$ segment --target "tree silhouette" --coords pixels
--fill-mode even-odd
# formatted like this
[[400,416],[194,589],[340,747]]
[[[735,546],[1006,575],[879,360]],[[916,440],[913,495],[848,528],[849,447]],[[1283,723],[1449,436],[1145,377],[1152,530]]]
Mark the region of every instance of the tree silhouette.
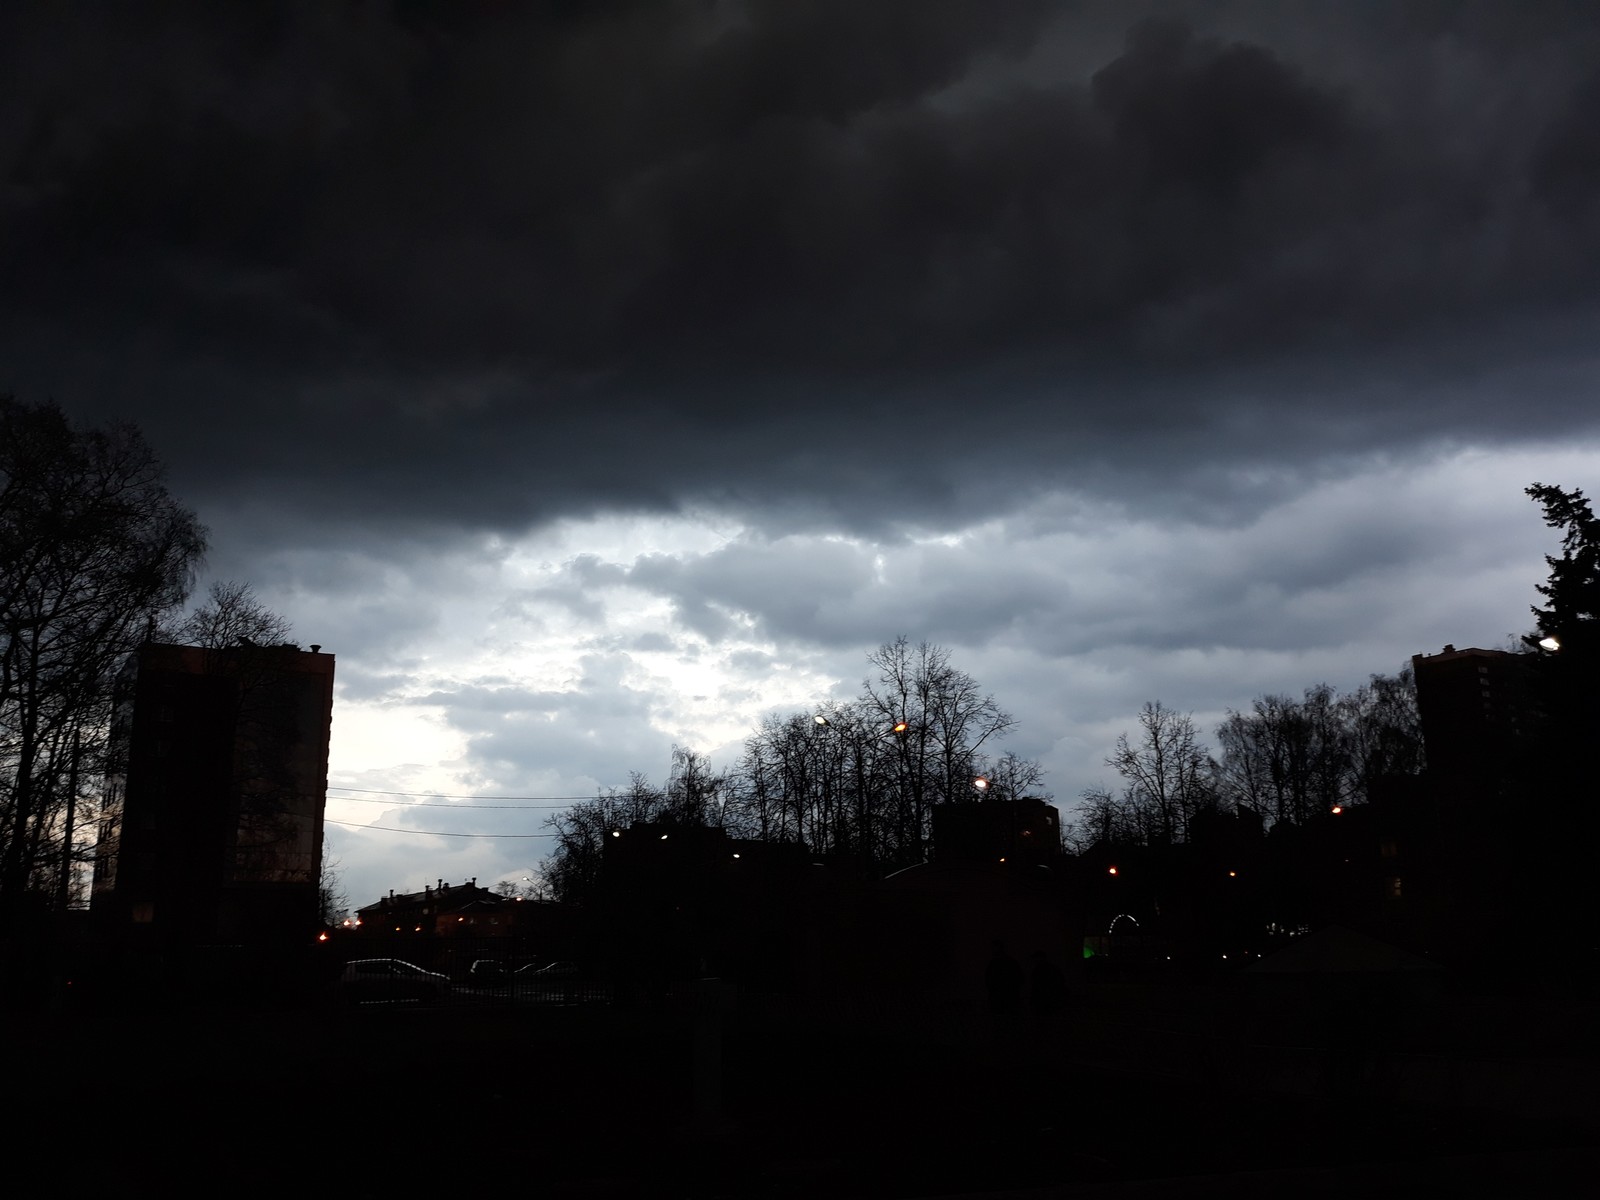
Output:
[[31,406],[0,396],[0,911],[14,915],[24,903],[64,894],[62,875],[72,871],[73,828],[82,789],[101,772],[113,682],[126,657],[187,596],[206,534],[193,513],[168,495],[160,461],[131,424],[95,429],[74,426],[55,405]]
[[878,875],[924,860],[929,845],[934,804],[974,802],[973,777],[984,773],[1008,799],[1025,794],[1048,801],[1039,764],[1007,754],[992,761],[985,749],[1015,723],[971,676],[954,668],[945,649],[900,638],[867,655],[875,670],[858,698],[788,715],[769,714],[747,740],[740,763],[725,775],[717,775],[698,752],[674,746],[672,774],[666,789],[658,791],[636,774],[629,787],[574,805],[546,821],[556,840],[543,871],[557,899],[578,902],[599,887],[605,838],[637,821],[723,827],[731,835],[804,846],[817,856],[852,859],[863,873]]
[[1105,761],[1126,780],[1125,806],[1145,841],[1154,844],[1171,844],[1187,840],[1195,814],[1216,806],[1216,793],[1209,757],[1200,743],[1191,717],[1163,707],[1159,701],[1146,703],[1140,713],[1140,733],[1131,741],[1127,734],[1119,735],[1115,752]]
[[1586,911],[1589,865],[1585,859],[1600,833],[1600,817],[1589,800],[1593,793],[1592,747],[1600,730],[1600,673],[1596,631],[1600,616],[1600,524],[1582,491],[1535,483],[1524,491],[1543,508],[1546,525],[1562,531],[1562,554],[1545,556],[1551,574],[1537,589],[1547,604],[1532,607],[1540,635],[1555,638],[1556,649],[1540,654],[1533,664],[1543,710],[1538,752],[1534,759],[1535,787],[1544,794],[1562,829],[1550,878],[1551,904],[1572,912]]
[[904,636],[868,654],[873,669],[856,700],[826,704],[807,712],[768,716],[746,742],[744,757],[727,782],[729,828],[746,836],[800,843],[819,856],[848,856],[867,874],[882,874],[923,860],[930,846],[933,806],[976,801],[973,778],[983,774],[1009,799],[1025,793],[1046,800],[1039,764],[1009,755],[992,760],[987,749],[1015,723],[970,675],[953,667],[947,649],[926,643],[912,645]]
[[1563,531],[1561,556],[1545,556],[1550,572],[1547,582],[1536,587],[1548,606],[1531,608],[1541,633],[1555,637],[1565,649],[1589,650],[1595,621],[1600,618],[1600,524],[1582,490],[1535,483],[1524,491],[1543,507],[1546,526]]

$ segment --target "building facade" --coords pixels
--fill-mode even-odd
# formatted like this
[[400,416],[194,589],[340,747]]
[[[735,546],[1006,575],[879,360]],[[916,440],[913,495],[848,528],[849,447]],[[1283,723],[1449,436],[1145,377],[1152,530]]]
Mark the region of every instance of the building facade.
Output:
[[107,935],[165,946],[261,943],[296,940],[316,929],[335,659],[316,647],[242,645],[222,650],[150,643],[131,656],[119,681],[96,856],[92,910]]
[[1412,656],[1418,707],[1429,773],[1458,802],[1489,802],[1504,799],[1509,784],[1528,775],[1527,760],[1543,718],[1528,655],[1478,648],[1461,649],[1449,644],[1438,654]]

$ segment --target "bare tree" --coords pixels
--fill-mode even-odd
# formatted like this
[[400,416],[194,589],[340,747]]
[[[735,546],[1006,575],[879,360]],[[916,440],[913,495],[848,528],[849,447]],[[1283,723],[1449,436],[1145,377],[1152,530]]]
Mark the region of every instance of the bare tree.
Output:
[[1039,764],[1010,755],[992,761],[985,750],[1014,723],[969,675],[952,667],[947,650],[927,644],[913,646],[902,637],[867,656],[876,670],[857,699],[787,716],[770,715],[746,742],[744,757],[727,782],[729,827],[753,837],[801,842],[818,855],[848,855],[870,871],[883,872],[923,860],[930,837],[933,806],[974,801],[973,777],[986,774],[1000,795],[1044,797]]
[[973,799],[972,781],[985,765],[984,747],[1011,729],[1015,722],[971,676],[952,667],[947,650],[925,642],[913,646],[903,636],[867,656],[877,673],[864,682],[861,702],[883,728],[901,730],[892,746],[891,843],[897,866],[922,860],[931,830],[932,805]]
[[318,882],[318,901],[320,920],[324,926],[338,925],[349,911],[350,901],[340,873],[341,862],[324,854],[321,863]]
[[134,427],[122,425],[103,430],[74,427],[54,405],[31,407],[4,396],[0,401],[0,911],[15,914],[29,897],[41,905],[70,892],[65,875],[74,872],[74,823],[84,819],[79,807],[90,779],[101,769],[114,678],[127,656],[187,594],[205,545],[205,529],[166,491],[161,463]]
[[1341,700],[1347,726],[1348,766],[1352,776],[1351,790],[1361,799],[1370,799],[1376,783],[1386,777],[1420,774],[1425,764],[1414,676],[1409,665],[1393,676],[1373,674],[1367,683]]
[[1373,675],[1367,684],[1341,697],[1325,683],[1308,688],[1300,701],[1281,695],[1258,696],[1248,713],[1231,711],[1216,733],[1221,751],[1218,781],[1227,800],[1251,809],[1270,822],[1301,823],[1338,805],[1367,799],[1379,779],[1391,775],[1415,774],[1422,768],[1422,743],[1413,681],[1409,668],[1394,676]]
[[734,835],[805,845],[814,854],[849,858],[867,872],[882,873],[923,860],[930,839],[932,807],[937,803],[974,801],[973,776],[986,773],[1003,796],[1049,798],[1038,763],[1008,754],[992,761],[985,750],[1014,723],[970,676],[951,667],[946,650],[926,644],[913,647],[902,637],[867,656],[877,671],[856,700],[827,703],[807,712],[768,715],[746,741],[743,756],[734,770],[719,775],[698,752],[675,746],[668,788],[659,793],[636,775],[630,788],[575,805],[545,822],[557,838],[544,870],[553,894],[566,901],[593,893],[608,832],[642,819],[719,827]]
[[1139,717],[1140,732],[1131,742],[1127,734],[1119,735],[1114,754],[1105,761],[1127,781],[1125,802],[1146,843],[1173,843],[1187,840],[1193,818],[1200,811],[1216,807],[1216,793],[1209,755],[1201,746],[1191,717],[1166,708],[1158,702],[1146,702]]
[[666,794],[666,818],[675,822],[690,825],[720,825],[722,817],[719,802],[724,779],[712,769],[704,755],[688,747],[674,745],[672,749],[672,766]]
[[1143,832],[1126,803],[1102,785],[1083,790],[1077,812],[1080,820],[1074,824],[1078,845],[1074,848],[1080,852],[1094,845],[1138,844],[1144,840]]
[[233,581],[216,581],[209,586],[206,602],[185,616],[170,632],[169,640],[214,651],[243,647],[271,647],[289,642],[292,627],[288,621],[259,602],[249,584]]
[[1054,797],[1043,785],[1045,771],[1036,760],[1020,758],[1008,752],[995,760],[982,773],[990,782],[990,794],[996,798],[1019,799],[1024,797],[1050,801]]
[[666,793],[653,787],[642,774],[632,773],[628,787],[603,791],[594,800],[578,802],[546,819],[545,827],[553,831],[555,842],[540,870],[552,899],[565,904],[585,905],[596,896],[601,876],[605,842],[613,831],[623,830],[635,823],[660,821],[669,811]]

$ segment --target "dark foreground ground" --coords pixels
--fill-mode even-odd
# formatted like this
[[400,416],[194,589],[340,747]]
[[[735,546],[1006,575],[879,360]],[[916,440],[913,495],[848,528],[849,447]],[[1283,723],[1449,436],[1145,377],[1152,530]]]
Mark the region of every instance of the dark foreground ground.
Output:
[[[38,1016],[7,1071],[20,1111],[6,1127],[14,1158],[53,1196],[198,1195],[644,1197],[1193,1196],[1592,1195],[1598,1156],[1592,1090],[1569,1103],[1514,1074],[1486,1092],[1482,1074],[1447,1072],[1444,1090],[1402,1081],[1381,1063],[1320,1052],[1241,1068],[1227,1044],[1166,1043],[1158,1016],[1118,1024],[1093,1011],[1071,1014],[1060,1028],[1003,1027],[881,1006],[849,1017],[746,1000],[735,1006],[702,999],[651,1012],[579,1007],[383,1006],[298,1012],[166,1008]],[[1588,1050],[1553,1063],[1553,1088],[1569,1087]]]

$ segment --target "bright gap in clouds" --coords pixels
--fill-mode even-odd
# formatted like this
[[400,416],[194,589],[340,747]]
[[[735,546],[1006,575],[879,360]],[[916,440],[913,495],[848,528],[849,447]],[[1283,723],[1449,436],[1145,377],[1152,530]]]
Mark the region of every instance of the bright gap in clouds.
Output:
[[[435,625],[396,656],[418,665],[382,697],[341,701],[331,771],[340,784],[450,793],[527,788],[532,777],[566,793],[624,784],[633,769],[659,779],[665,761],[615,764],[615,769],[565,774],[525,762],[514,775],[489,775],[469,757],[471,738],[451,723],[452,699],[489,688],[506,698],[505,717],[516,714],[519,695],[549,703],[589,693],[617,690],[648,698],[649,724],[666,740],[708,751],[745,735],[763,710],[776,705],[811,703],[835,682],[810,670],[803,654],[775,663],[775,645],[755,635],[752,615],[730,611],[716,641],[687,627],[672,598],[629,579],[642,561],[669,564],[701,559],[743,536],[743,530],[693,517],[568,521],[518,540],[492,543],[482,557],[494,565],[491,579],[476,571],[471,588],[444,597]],[[772,662],[766,678],[753,677],[747,666],[754,661]]]

